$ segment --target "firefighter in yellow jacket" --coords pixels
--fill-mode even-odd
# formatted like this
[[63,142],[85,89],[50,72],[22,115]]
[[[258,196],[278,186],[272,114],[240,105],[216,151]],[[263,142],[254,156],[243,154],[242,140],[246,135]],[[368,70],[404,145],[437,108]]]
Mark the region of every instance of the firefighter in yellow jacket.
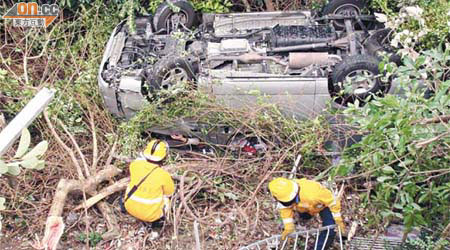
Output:
[[130,182],[125,193],[124,200],[124,207],[129,214],[144,222],[154,222],[160,225],[164,219],[165,211],[168,211],[170,204],[169,196],[173,195],[175,188],[174,183],[169,173],[161,167],[168,153],[168,143],[158,140],[152,140],[147,146],[141,156],[132,162],[129,167],[130,171]]
[[[279,210],[284,226],[284,230],[282,234],[283,241],[291,233],[295,231],[294,220],[294,212],[297,211],[302,219],[309,219],[318,214],[319,214],[322,220],[322,225],[325,226],[337,224],[344,235],[345,227],[340,211],[341,210],[340,201],[335,198],[331,191],[324,187],[319,183],[305,178],[292,180],[284,178],[276,178],[269,183],[269,189],[273,197],[279,202],[277,207]],[[316,250],[328,249],[333,241],[336,233],[331,229],[327,237],[327,230],[320,233],[316,248]]]

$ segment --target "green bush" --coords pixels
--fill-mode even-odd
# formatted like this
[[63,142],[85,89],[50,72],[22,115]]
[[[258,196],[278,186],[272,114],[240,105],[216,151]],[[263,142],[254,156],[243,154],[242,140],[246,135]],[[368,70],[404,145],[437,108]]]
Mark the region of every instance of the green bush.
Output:
[[193,2],[194,8],[199,11],[203,13],[226,13],[230,11],[229,7],[230,8],[234,4],[229,0],[209,0],[205,1],[197,0]]
[[[321,146],[327,135],[326,124],[321,117],[306,121],[300,121],[293,117],[287,117],[273,104],[267,102],[264,96],[257,96],[259,105],[257,109],[249,107],[231,108],[203,93],[186,89],[169,89],[168,91],[173,93],[160,94],[158,101],[150,103],[130,120],[121,124],[119,128],[119,144],[121,148],[121,153],[125,155],[132,155],[145,145],[147,138],[142,135],[153,127],[158,127],[177,130],[175,124],[181,120],[209,125],[200,131],[205,138],[209,132],[220,126],[227,126],[236,131],[257,136],[267,141],[274,151],[280,150],[283,154],[289,154],[288,159],[294,161],[298,153],[304,155],[304,163],[313,167],[318,165],[311,153]],[[171,96],[166,100],[164,96]],[[173,95],[176,91],[178,95]]]
[[[428,250],[443,249],[439,247],[441,246],[448,246],[450,243],[448,240],[442,239],[437,239],[439,238],[434,236],[436,236],[436,232],[434,232],[422,231],[418,238],[412,239],[409,238],[403,243],[399,246],[395,247],[391,250]],[[433,233],[435,234],[433,237]]]
[[[3,157],[0,157],[0,178],[2,175],[11,176],[17,176],[21,173],[22,169],[26,169],[41,170],[45,167],[45,161],[40,158],[44,155],[47,150],[48,146],[48,141],[43,141],[39,143],[34,147],[30,151],[31,136],[28,129],[23,129],[21,136],[20,141],[15,154],[12,158],[8,159],[3,159]],[[0,196],[0,211],[6,209],[5,203],[6,199]],[[1,237],[2,221],[2,217],[0,213],[0,235]]]
[[[393,64],[383,64],[379,67],[387,69],[388,77],[392,78],[393,84],[398,85],[405,91],[404,97],[389,95],[383,98],[376,98],[361,108],[356,104],[343,111],[348,118],[349,123],[358,128],[361,133],[365,134],[362,141],[345,150],[342,162],[335,170],[335,174],[343,176],[351,174],[360,174],[365,178],[375,181],[374,192],[369,195],[364,194],[364,206],[372,208],[371,223],[376,224],[393,220],[401,220],[409,228],[420,225],[432,226],[447,224],[450,220],[450,171],[448,167],[450,163],[450,138],[448,121],[440,120],[444,117],[450,115],[450,82],[448,78],[450,57],[450,46],[444,51],[437,49],[423,51],[415,60],[405,56],[403,66],[397,67]],[[434,89],[434,95],[427,99],[424,95],[425,90],[423,86]]]
[[441,44],[450,41],[450,2],[446,0],[373,0],[373,7],[378,11],[385,13],[388,17],[389,21],[386,25],[398,33],[403,33],[397,37],[401,46],[406,48],[427,49],[435,48]]

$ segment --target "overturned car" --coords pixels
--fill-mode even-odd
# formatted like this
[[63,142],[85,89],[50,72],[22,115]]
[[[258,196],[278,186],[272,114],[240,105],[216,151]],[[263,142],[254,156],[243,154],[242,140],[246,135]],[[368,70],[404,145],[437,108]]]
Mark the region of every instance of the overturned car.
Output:
[[374,94],[383,95],[391,89],[389,83],[383,82],[379,74],[377,52],[385,50],[383,42],[389,32],[381,28],[372,15],[361,15],[365,3],[357,0],[333,0],[319,13],[308,11],[211,14],[196,13],[190,3],[184,0],[171,0],[161,4],[153,16],[140,17],[136,19],[135,31],[122,21],[114,30],[108,42],[100,67],[98,80],[106,105],[111,112],[118,117],[129,118],[147,102],[152,101],[155,93],[162,89],[168,89],[183,81],[192,81],[197,89],[212,94],[218,99],[231,106],[250,105],[256,102],[255,92],[268,96],[270,102],[277,103],[287,112],[308,116],[319,113],[332,97],[340,106],[356,100],[364,101]]

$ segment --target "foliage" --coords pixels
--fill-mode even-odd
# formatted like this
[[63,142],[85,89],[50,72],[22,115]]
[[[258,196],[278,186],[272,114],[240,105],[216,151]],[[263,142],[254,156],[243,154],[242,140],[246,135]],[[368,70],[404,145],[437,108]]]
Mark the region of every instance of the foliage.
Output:
[[[408,57],[404,58],[402,66],[398,67],[391,63],[381,64],[380,67],[386,69],[388,77],[392,79],[392,83],[405,91],[402,98],[392,95],[388,95],[383,98],[377,98],[361,108],[356,104],[343,111],[349,122],[358,128],[361,133],[365,134],[362,141],[345,150],[344,159],[334,173],[343,176],[351,173],[360,174],[376,181],[374,193],[365,197],[366,207],[370,203],[370,208],[375,208],[377,212],[371,215],[372,223],[376,224],[382,221],[386,223],[394,219],[401,219],[408,228],[415,226],[448,223],[450,216],[448,208],[450,204],[450,172],[448,168],[450,164],[450,157],[448,153],[450,149],[449,124],[443,121],[431,122],[430,119],[450,115],[449,109],[450,103],[450,81],[448,77],[450,69],[450,47],[443,51],[436,49],[422,52],[415,60]],[[425,90],[423,86],[434,89],[434,94],[428,100],[424,96]]]
[[226,13],[230,11],[230,9],[233,5],[231,1],[229,0],[214,0],[200,1],[196,0],[198,1],[193,1],[194,8],[199,11],[203,13]]
[[439,246],[443,246],[447,245],[447,247],[450,243],[448,240],[443,239],[439,239],[436,237],[434,237],[432,233],[426,231],[422,231],[418,238],[407,238],[406,242],[403,243],[399,246],[392,249],[393,250],[429,250],[440,249]]
[[[97,0],[59,0],[57,4],[62,8],[70,10],[74,12],[76,12],[78,8],[83,5],[86,7],[87,6],[95,5]],[[108,0],[109,4],[122,4],[128,0]]]
[[[56,116],[66,124],[70,131],[74,133],[80,133],[88,131],[82,119],[90,104],[94,103],[101,104],[101,98],[97,85],[97,78],[98,68],[105,45],[110,33],[120,19],[117,14],[113,15],[118,10],[113,6],[103,5],[102,1],[91,1],[96,7],[86,8],[83,4],[78,11],[79,15],[75,18],[71,18],[69,22],[55,22],[48,29],[26,30],[12,29],[8,37],[13,38],[27,36],[27,40],[21,38],[20,42],[10,41],[8,46],[15,46],[14,53],[8,53],[0,52],[2,67],[0,71],[0,87],[4,98],[0,99],[4,108],[2,111],[11,116],[15,115],[35,94],[35,89],[49,85],[56,90],[55,98],[49,106],[49,113]],[[34,56],[43,51],[44,56],[37,60],[28,60],[28,63],[44,64],[55,77],[47,84],[49,75],[42,71],[30,69],[27,73],[29,81],[24,81],[24,74],[14,68],[18,60],[22,61],[26,57]],[[22,41],[34,41],[26,43]]]
[[[130,28],[130,30],[133,34],[136,30],[136,26],[135,21],[136,15],[147,15],[150,13],[155,13],[159,5],[163,3],[163,0],[157,0],[151,1],[146,5],[142,3],[138,0],[125,0],[124,2],[118,5],[118,8],[121,9],[119,16],[122,18],[127,17],[127,23]],[[201,12],[207,13],[208,12],[222,13],[229,12],[229,8],[233,4],[228,0],[223,1],[221,0],[213,0],[203,1],[197,0],[192,2],[195,9]],[[167,3],[171,4],[170,2]]]
[[85,243],[88,239],[90,247],[91,246],[94,247],[102,240],[102,236],[100,233],[96,232],[91,232],[90,234],[89,232],[88,238],[85,233],[83,233],[79,234],[77,240],[83,243]]
[[13,158],[5,162],[0,159],[0,176],[3,174],[7,174],[16,176],[20,174],[20,167],[28,169],[35,169],[40,170],[44,168],[45,161],[39,159],[46,151],[48,147],[47,141],[43,141],[36,145],[33,149],[29,150],[30,142],[31,140],[29,131],[27,129],[23,129],[18,148]]
[[[6,97],[13,97],[15,101],[7,102],[3,107],[5,113],[12,113],[20,109],[25,105],[27,101],[31,99],[31,91],[27,90],[26,91],[22,91],[19,84],[19,81],[8,75],[8,71],[0,68],[0,81],[4,84],[0,84],[2,91]],[[20,96],[21,93],[24,97],[20,98],[15,98]],[[11,63],[1,59],[6,63]]]
[[121,6],[121,10],[119,16],[122,18],[127,17],[127,23],[130,29],[131,33],[135,34],[134,33],[136,32],[135,15],[135,9],[136,11],[139,7],[139,3],[133,0],[128,0]]
[[[136,15],[147,15],[150,13],[154,13],[160,4],[164,2],[163,0],[141,1],[143,0],[113,0],[107,4],[114,6],[120,10],[119,15],[122,19],[123,18],[127,17],[127,22],[130,26],[132,32],[135,31],[135,19]],[[224,13],[229,12],[232,2],[229,0],[221,1],[223,0],[209,0],[205,1],[199,0],[193,0],[192,3],[195,9],[201,12],[206,13],[210,12],[219,13]],[[96,4],[96,0],[84,0],[80,1],[68,0],[64,0],[58,3],[61,8],[76,12],[80,7],[85,8]]]
[[[0,103],[1,111],[8,118],[18,113],[35,94],[37,89],[47,87],[56,89],[55,97],[47,109],[52,118],[56,117],[63,122],[80,143],[83,151],[91,150],[92,145],[82,143],[84,138],[89,138],[90,125],[87,118],[92,113],[95,118],[95,125],[98,131],[97,136],[99,147],[105,143],[110,143],[106,128],[112,124],[112,120],[101,120],[105,117],[109,118],[103,106],[97,83],[98,66],[110,33],[120,20],[117,5],[105,5],[102,0],[89,1],[93,6],[88,5],[86,1],[80,2],[72,17],[64,12],[64,19],[58,19],[46,29],[25,29],[13,27],[8,20],[2,29],[2,49],[0,53],[0,90]],[[9,175],[18,174],[24,168],[40,169],[44,166],[40,156],[47,147],[46,141],[41,143],[32,150],[26,150],[27,135],[21,137],[20,145],[15,157],[4,161],[0,168],[3,174],[7,165]],[[22,215],[21,209],[34,209],[43,210],[42,206],[27,202],[30,192],[32,197],[39,197],[35,192],[44,188],[41,181],[31,180],[30,174],[22,177],[30,189],[20,190],[14,193],[14,198],[7,197],[8,207],[16,209],[24,220],[31,221],[36,219],[34,213],[31,219],[28,215]],[[55,168],[41,176],[43,180],[51,178],[72,177],[73,169],[69,168]],[[42,138],[50,134],[49,128],[43,125],[41,118],[37,120],[30,128],[34,135]],[[51,158],[53,164],[60,166],[66,164],[63,157],[57,156],[58,149]],[[14,220],[13,215],[3,215],[3,221]],[[65,133],[61,127],[54,126],[60,135]],[[0,186],[7,181],[2,178]],[[10,190],[5,187],[2,191]],[[49,143],[56,143],[53,139]],[[23,68],[29,69],[24,72]]]
[[[11,160],[3,161],[0,157],[0,177],[3,175],[10,175],[15,176],[19,175],[21,171],[20,167],[27,169],[31,169],[42,170],[45,166],[45,161],[40,159],[44,155],[47,150],[48,145],[47,141],[43,141],[37,144],[33,149],[29,150],[31,139],[28,129],[24,129],[22,133],[18,147],[14,156]],[[0,211],[7,209],[4,205],[5,201],[5,197],[0,197]],[[0,214],[0,232],[2,225],[1,220],[2,218]]]
[[434,48],[440,44],[450,40],[450,2],[446,0],[373,0],[374,7],[388,16],[383,18],[388,27],[395,31],[393,42],[394,47],[398,47],[408,49],[429,49]]
[[311,9],[319,11],[327,4],[330,2],[327,0],[313,0],[309,2],[310,7],[309,6],[306,8],[311,8]]
[[[153,127],[157,127],[177,131],[177,125],[182,121],[188,121],[207,125],[200,131],[205,138],[214,130],[225,126],[239,134],[251,135],[260,137],[278,150],[289,153],[289,159],[293,161],[298,153],[309,155],[321,145],[327,136],[327,128],[321,117],[306,121],[300,121],[296,118],[283,115],[277,106],[266,101],[265,96],[258,95],[258,104],[257,108],[253,107],[231,108],[207,95],[197,91],[193,91],[187,86],[175,86],[167,90],[162,90],[154,102],[147,104],[145,108],[138,112],[130,121],[124,122],[120,125],[119,136],[123,154],[130,155],[146,144],[144,135]],[[306,157],[305,161],[313,160]]]
[[[229,0],[209,0],[205,1],[199,0],[193,0],[195,1],[190,1],[196,10],[203,13],[225,13],[230,11],[230,7],[232,7],[232,2]],[[156,0],[154,1],[150,1],[148,8],[146,10],[151,13],[154,13],[159,5],[165,1],[161,0]]]

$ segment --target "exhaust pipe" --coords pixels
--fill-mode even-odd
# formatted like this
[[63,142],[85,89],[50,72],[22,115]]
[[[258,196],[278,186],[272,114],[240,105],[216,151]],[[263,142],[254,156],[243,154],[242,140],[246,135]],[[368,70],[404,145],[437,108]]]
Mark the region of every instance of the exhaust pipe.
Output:
[[320,64],[318,65],[328,64],[329,60],[329,56],[328,53],[320,52],[313,52],[309,53],[289,53],[289,67],[292,69],[300,69],[308,66],[314,64]]

